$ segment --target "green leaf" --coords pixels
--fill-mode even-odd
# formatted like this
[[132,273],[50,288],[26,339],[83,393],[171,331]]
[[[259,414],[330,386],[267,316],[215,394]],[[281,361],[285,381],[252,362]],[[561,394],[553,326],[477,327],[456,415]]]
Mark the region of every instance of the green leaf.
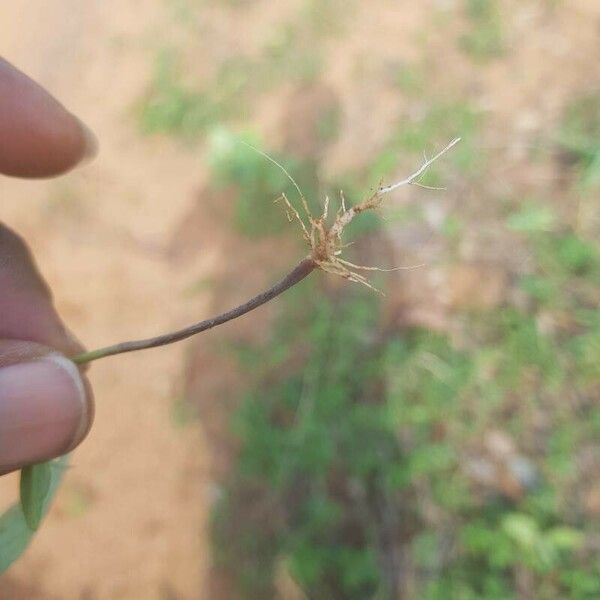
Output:
[[50,488],[51,478],[51,466],[49,462],[27,466],[21,470],[20,483],[20,503],[26,522],[32,531],[36,531],[42,519],[44,504]]
[[526,233],[531,233],[551,231],[556,223],[556,216],[548,206],[531,203],[527,203],[516,212],[510,215],[507,220],[508,226],[513,230]]
[[[27,521],[20,504],[15,504],[0,517],[0,573],[6,571],[11,564],[21,556],[28,546],[33,537],[34,533]],[[50,481],[42,507],[40,520],[45,515],[58,488],[67,463],[67,455],[48,464],[49,468]]]
[[552,545],[554,547],[560,550],[577,550],[584,542],[584,534],[580,531],[570,527],[564,526],[559,526],[554,528],[547,533],[547,539]]
[[535,547],[541,539],[541,534],[537,523],[531,516],[519,513],[511,513],[503,518],[502,527],[505,533],[521,547],[530,549]]

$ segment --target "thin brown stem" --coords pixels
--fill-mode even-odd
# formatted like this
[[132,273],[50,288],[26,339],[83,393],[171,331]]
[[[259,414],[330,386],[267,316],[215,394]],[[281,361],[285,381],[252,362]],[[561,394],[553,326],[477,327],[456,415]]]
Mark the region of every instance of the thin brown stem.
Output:
[[315,262],[310,256],[300,262],[296,267],[275,285],[243,304],[220,315],[210,318],[177,331],[142,340],[124,342],[77,355],[70,360],[77,364],[82,364],[91,362],[100,358],[167,345],[187,338],[237,318],[257,308],[273,299],[298,283],[310,274],[317,266]]

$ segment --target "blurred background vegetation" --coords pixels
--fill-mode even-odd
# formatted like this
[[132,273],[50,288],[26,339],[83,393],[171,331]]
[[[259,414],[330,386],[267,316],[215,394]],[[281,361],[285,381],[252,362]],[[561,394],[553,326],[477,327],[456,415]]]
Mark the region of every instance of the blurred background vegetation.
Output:
[[[297,228],[273,202],[283,191],[295,203],[298,195],[280,170],[239,141],[247,141],[286,165],[317,212],[326,194],[337,204],[342,188],[349,203],[362,200],[372,187],[407,175],[457,135],[464,140],[430,170],[422,183],[444,189],[400,188],[377,215],[362,215],[348,231],[348,259],[363,265],[423,267],[372,277],[384,296],[319,273],[270,306],[192,344],[186,352],[184,389],[171,408],[176,429],[198,421],[209,441],[214,498],[210,510],[211,577],[199,598],[498,600],[600,598],[600,497],[598,439],[600,432],[600,246],[600,86],[597,66],[599,13],[593,0],[429,0],[418,4],[393,0],[161,0],[161,20],[144,45],[148,75],[143,93],[123,111],[147,145],[167,141],[183,153],[200,156],[199,188],[169,241],[168,258],[177,265],[202,249],[224,256],[210,277],[200,268],[184,292],[189,301],[210,295],[213,312],[244,300],[288,270],[305,252]],[[179,598],[165,588],[160,598]]]
[[[600,185],[600,90],[585,84],[564,90],[550,120],[541,109],[518,107],[508,116],[489,99],[500,65],[520,60],[515,19],[509,2],[482,0],[444,3],[422,15],[411,57],[359,54],[343,90],[364,106],[354,113],[331,84],[332,47],[351,39],[358,8],[355,2],[304,0],[248,52],[224,57],[200,86],[189,79],[185,44],[158,52],[153,80],[137,114],[143,132],[175,136],[190,145],[205,139],[213,189],[234,189],[230,226],[251,247],[254,239],[268,239],[275,254],[283,236],[299,237],[270,203],[284,190],[291,199],[295,193],[281,171],[236,141],[240,135],[274,156],[292,172],[309,198],[316,202],[342,187],[354,202],[380,181],[391,182],[456,135],[464,142],[427,174],[424,184],[447,187],[447,191],[401,191],[379,217],[355,223],[353,260],[381,265],[428,262],[420,271],[376,278],[386,297],[318,277],[289,293],[257,336],[225,343],[222,350],[244,375],[237,392],[225,391],[230,399],[230,435],[238,442],[220,476],[220,492],[212,514],[214,576],[230,597],[487,599],[600,597],[597,528],[600,494],[597,481],[598,397],[600,354],[598,208]],[[347,143],[370,102],[383,85],[393,107],[374,139],[368,134],[362,155],[345,161],[345,154],[362,148]],[[279,101],[279,142],[262,141],[250,123],[259,103],[283,85],[295,91]],[[202,3],[173,2],[173,15],[189,23],[202,20]],[[243,20],[254,2],[227,2],[228,10]],[[559,2],[541,2],[545,19],[560,19]],[[187,400],[202,404],[203,388],[190,384]],[[540,84],[534,91],[533,107],[541,106],[546,89]],[[330,157],[342,152],[341,168]]]

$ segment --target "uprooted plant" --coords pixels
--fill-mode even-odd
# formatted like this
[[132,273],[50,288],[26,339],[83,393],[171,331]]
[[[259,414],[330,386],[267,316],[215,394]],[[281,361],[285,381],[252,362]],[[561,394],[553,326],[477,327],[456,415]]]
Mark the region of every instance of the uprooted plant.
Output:
[[[74,363],[81,365],[109,356],[167,345],[187,338],[237,318],[270,301],[298,283],[314,271],[321,270],[378,291],[361,271],[392,271],[400,269],[411,269],[415,267],[397,267],[393,269],[357,265],[342,258],[343,249],[350,244],[344,242],[343,235],[347,226],[361,213],[378,209],[382,203],[385,195],[405,185],[414,185],[431,189],[421,183],[422,177],[430,165],[459,142],[461,138],[456,138],[406,178],[387,186],[380,185],[363,201],[348,207],[340,190],[339,206],[334,215],[330,215],[330,198],[324,198],[322,215],[316,217],[311,213],[307,200],[296,182],[285,168],[273,158],[258,149],[252,148],[282,170],[298,192],[301,205],[301,212],[295,208],[286,195],[282,194],[277,200],[283,203],[289,222],[297,221],[300,226],[303,238],[310,252],[280,281],[243,304],[226,312],[179,330],[151,338],[124,342],[80,354],[71,358]],[[58,460],[27,467],[21,471],[20,506],[15,506],[0,517],[0,572],[6,569],[24,550],[41,521],[58,486],[66,462],[64,457]]]
[[322,270],[366,286],[378,292],[360,271],[378,271],[410,269],[415,267],[397,267],[393,269],[360,266],[341,258],[342,251],[349,244],[344,244],[342,239],[344,230],[356,216],[363,212],[378,209],[381,205],[385,195],[405,185],[413,185],[433,189],[420,183],[421,178],[431,164],[459,142],[461,138],[455,138],[432,158],[425,161],[418,170],[404,179],[388,186],[379,186],[366,200],[347,208],[342,190],[340,194],[340,204],[332,223],[329,222],[329,210],[330,200],[327,196],[324,201],[322,214],[318,218],[312,215],[305,197],[297,183],[282,165],[260,150],[253,148],[283,171],[290,180],[299,194],[304,216],[295,208],[284,193],[276,201],[283,201],[289,222],[296,220],[300,225],[304,239],[311,252],[303,259],[284,277],[277,283],[240,306],[177,331],[151,338],[124,342],[80,354],[71,359],[77,364],[85,364],[104,357],[167,345],[187,338],[239,317],[255,309],[276,297],[298,283],[315,270]]

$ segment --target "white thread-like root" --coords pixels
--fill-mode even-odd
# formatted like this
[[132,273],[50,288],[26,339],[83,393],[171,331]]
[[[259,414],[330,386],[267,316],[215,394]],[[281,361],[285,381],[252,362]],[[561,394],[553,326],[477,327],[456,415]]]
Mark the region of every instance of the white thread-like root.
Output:
[[462,138],[457,137],[431,159],[425,161],[417,171],[408,177],[394,184],[379,189],[379,194],[386,194],[404,185],[412,184],[426,171],[429,166],[443,155],[459,142]]

